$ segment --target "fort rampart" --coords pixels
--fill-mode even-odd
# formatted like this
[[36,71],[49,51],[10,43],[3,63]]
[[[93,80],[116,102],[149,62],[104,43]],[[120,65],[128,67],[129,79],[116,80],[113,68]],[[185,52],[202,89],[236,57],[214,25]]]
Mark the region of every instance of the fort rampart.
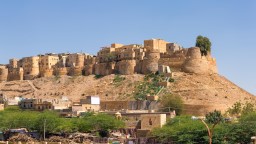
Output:
[[164,65],[169,66],[172,71],[182,71],[187,73],[206,74],[217,73],[216,61],[209,53],[206,57],[201,55],[200,48],[196,47],[187,48],[183,48],[179,45],[175,43],[170,43],[160,39],[144,40],[144,45],[134,44],[127,45],[119,44],[111,44],[111,46],[102,48],[97,54],[97,56],[93,56],[85,53],[77,53],[71,54],[67,53],[55,54],[50,53],[43,55],[28,57],[23,58],[19,60],[15,59],[11,59],[8,65],[0,68],[0,81],[23,80],[31,79],[39,77],[50,77],[54,75],[58,76],[63,75],[75,76],[82,75],[107,75],[117,73],[125,75],[130,75],[136,73],[148,74],[157,72],[159,66]]

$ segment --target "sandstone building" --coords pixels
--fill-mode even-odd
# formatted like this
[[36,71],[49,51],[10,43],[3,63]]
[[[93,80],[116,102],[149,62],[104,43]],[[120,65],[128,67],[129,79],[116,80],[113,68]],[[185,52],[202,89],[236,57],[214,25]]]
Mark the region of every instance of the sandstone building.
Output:
[[43,55],[34,56],[22,58],[21,60],[13,59],[9,60],[9,65],[0,65],[0,81],[25,80],[33,79],[39,77],[43,77],[67,75],[73,76],[80,75],[89,75],[93,74],[98,75],[107,75],[117,73],[117,74],[130,75],[136,73],[146,74],[158,71],[158,67],[164,65],[170,67],[172,71],[181,71],[189,73],[206,74],[217,73],[216,61],[210,54],[206,56],[202,56],[199,47],[184,48],[175,43],[171,43],[161,39],[150,39],[148,40],[144,40],[144,45],[136,44],[123,45],[123,44],[114,43],[107,47],[103,47],[95,56],[83,53],[66,53],[56,54],[50,53]]

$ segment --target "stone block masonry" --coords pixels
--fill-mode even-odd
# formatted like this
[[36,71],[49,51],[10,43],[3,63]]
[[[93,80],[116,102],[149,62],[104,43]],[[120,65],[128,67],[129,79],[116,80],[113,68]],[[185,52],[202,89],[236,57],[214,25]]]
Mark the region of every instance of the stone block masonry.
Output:
[[146,74],[158,72],[158,66],[165,65],[170,67],[172,71],[180,71],[189,73],[204,74],[208,74],[217,73],[216,61],[210,54],[206,56],[202,56],[199,47],[184,48],[176,43],[171,43],[161,39],[150,39],[148,40],[144,40],[144,45],[136,44],[122,45],[124,44],[112,44],[108,47],[103,47],[95,56],[83,53],[61,53],[59,54],[49,53],[42,55],[27,57],[20,59],[10,59],[8,65],[0,65],[0,81],[25,80],[41,77],[46,77],[66,75],[74,76],[85,75],[107,75],[114,74],[131,75],[137,73]]

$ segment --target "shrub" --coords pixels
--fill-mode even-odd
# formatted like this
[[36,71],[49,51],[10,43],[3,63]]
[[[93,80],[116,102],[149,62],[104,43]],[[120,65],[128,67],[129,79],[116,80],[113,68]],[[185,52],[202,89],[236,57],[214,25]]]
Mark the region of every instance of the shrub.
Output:
[[103,75],[95,75],[94,78],[97,79],[104,77]]

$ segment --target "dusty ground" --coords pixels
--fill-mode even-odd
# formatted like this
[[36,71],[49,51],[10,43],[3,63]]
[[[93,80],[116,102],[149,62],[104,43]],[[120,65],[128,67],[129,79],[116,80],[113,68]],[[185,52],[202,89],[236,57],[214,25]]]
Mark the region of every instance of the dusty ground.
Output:
[[6,96],[10,97],[21,96],[31,98],[31,97],[40,98],[58,98],[61,96],[68,96],[71,100],[76,101],[85,96],[92,95],[99,95],[102,100],[126,100],[132,98],[131,94],[136,83],[136,81],[140,81],[143,79],[143,75],[133,75],[123,76],[127,78],[120,83],[113,83],[113,78],[114,80],[115,75],[110,75],[97,79],[94,78],[94,74],[90,76],[79,76],[75,77],[65,76],[60,77],[40,78],[30,81],[26,80],[22,81],[16,81],[6,82],[0,83],[0,89]]
[[[63,95],[68,97],[74,101],[77,101],[81,98],[88,95],[99,95],[103,101],[108,100],[128,100],[133,98],[132,93],[137,82],[142,81],[144,76],[139,74],[138,74],[124,76],[125,80],[119,83],[113,83],[114,75],[109,75],[98,79],[94,79],[94,75],[88,76],[82,76],[72,77],[68,76],[44,78],[40,78],[29,81],[18,81],[4,82],[0,83],[0,91],[10,98],[16,96],[22,96],[30,98],[32,97],[39,98],[58,98]],[[232,83],[224,77],[217,74],[209,75],[202,75],[190,74],[178,72],[179,73],[174,73],[175,82],[170,85],[166,90],[179,94],[183,98],[186,105],[186,109],[191,112],[198,111],[206,111],[215,109],[224,110],[231,106],[235,102],[239,101],[243,102],[248,101],[256,102],[254,96]]]

